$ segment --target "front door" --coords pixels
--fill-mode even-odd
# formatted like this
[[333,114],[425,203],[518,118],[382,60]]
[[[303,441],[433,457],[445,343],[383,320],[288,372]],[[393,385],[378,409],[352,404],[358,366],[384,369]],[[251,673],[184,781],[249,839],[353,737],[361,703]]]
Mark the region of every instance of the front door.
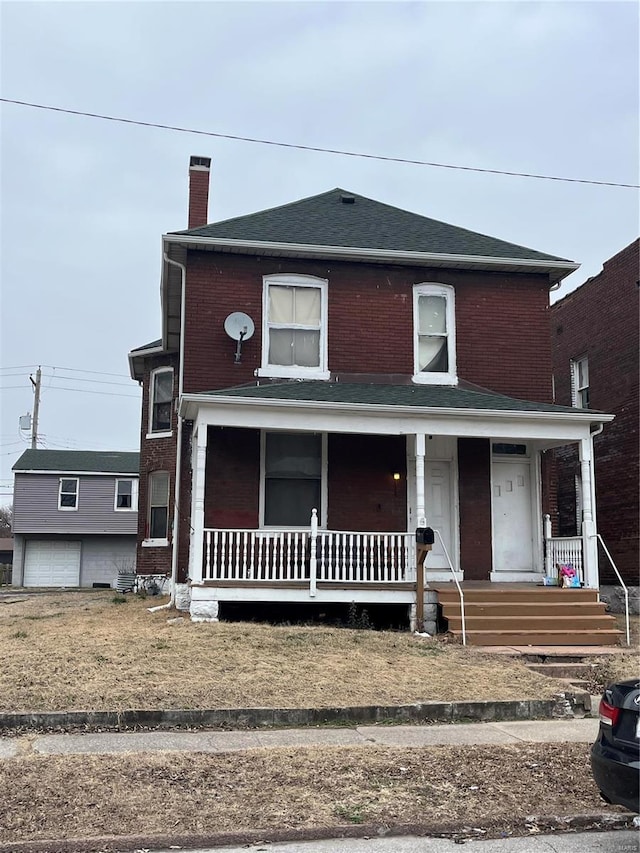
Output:
[[[427,526],[432,528],[440,534],[451,559],[456,559],[452,545],[452,535],[451,471],[451,461],[441,461],[425,460],[425,509]],[[437,535],[433,547],[427,558],[425,565],[427,569],[449,569],[449,564],[440,539]]]
[[527,462],[499,461],[493,460],[493,528],[494,572],[533,572],[533,533],[531,495],[531,465]]

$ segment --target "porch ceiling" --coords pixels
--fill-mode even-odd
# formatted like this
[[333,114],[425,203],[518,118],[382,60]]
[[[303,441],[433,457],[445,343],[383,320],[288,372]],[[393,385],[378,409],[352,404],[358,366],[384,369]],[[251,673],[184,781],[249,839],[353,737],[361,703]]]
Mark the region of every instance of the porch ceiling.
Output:
[[476,390],[468,387],[310,381],[295,381],[250,385],[218,391],[183,395],[180,406],[181,416],[204,424],[289,430],[389,434],[411,434],[420,433],[463,436],[494,437],[556,441],[576,441],[589,436],[592,427],[612,420],[614,416],[586,410],[516,399],[484,390]]

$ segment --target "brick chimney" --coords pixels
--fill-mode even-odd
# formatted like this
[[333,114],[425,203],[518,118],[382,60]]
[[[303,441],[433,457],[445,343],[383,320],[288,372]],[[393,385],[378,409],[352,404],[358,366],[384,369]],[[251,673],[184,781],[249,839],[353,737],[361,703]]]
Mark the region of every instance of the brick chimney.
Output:
[[188,223],[189,229],[206,225],[208,221],[208,208],[209,182],[211,158],[195,156],[191,156],[189,168],[189,190]]

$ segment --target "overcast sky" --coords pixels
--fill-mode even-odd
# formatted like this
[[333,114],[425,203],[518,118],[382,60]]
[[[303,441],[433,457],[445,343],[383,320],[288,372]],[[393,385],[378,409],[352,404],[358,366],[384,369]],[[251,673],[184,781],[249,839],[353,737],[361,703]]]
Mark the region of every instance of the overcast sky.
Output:
[[[297,2],[21,2],[1,3],[1,91],[4,98],[216,132],[312,146],[475,167],[638,184],[638,4],[634,2]],[[561,296],[600,271],[603,262],[639,236],[638,195],[636,190],[483,174],[302,151],[133,126],[2,103],[1,146],[1,377],[0,506],[11,501],[11,467],[28,444],[18,430],[18,417],[34,407],[28,373],[41,363],[44,373],[39,432],[48,448],[137,450],[139,440],[140,390],[128,377],[128,350],[159,337],[161,234],[186,227],[188,155],[212,156],[210,222],[267,208],[339,186],[415,212],[582,263],[562,287]]]

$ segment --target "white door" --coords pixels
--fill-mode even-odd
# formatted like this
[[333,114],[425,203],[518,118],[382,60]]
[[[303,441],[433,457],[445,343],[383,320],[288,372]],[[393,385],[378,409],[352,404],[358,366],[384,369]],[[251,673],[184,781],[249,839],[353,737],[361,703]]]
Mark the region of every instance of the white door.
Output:
[[26,541],[23,586],[56,587],[74,587],[79,585],[81,543],[77,541]]
[[533,572],[533,534],[531,496],[530,467],[529,463],[519,462],[499,462],[493,461],[493,529],[494,571],[511,572]]
[[[451,466],[452,462],[425,460],[425,509],[427,525],[440,533],[452,561],[454,557],[452,545]],[[449,565],[439,537],[437,535],[432,550],[427,556],[425,563],[426,569],[447,569]]]

